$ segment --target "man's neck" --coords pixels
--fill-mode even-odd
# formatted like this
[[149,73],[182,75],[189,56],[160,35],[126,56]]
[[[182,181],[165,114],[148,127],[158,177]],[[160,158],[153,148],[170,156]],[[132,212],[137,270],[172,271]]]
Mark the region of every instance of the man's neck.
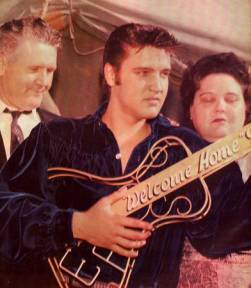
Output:
[[6,92],[4,86],[3,80],[0,76],[0,99],[4,105],[9,106],[7,107],[12,107],[12,105],[10,105],[10,104],[7,97],[6,96],[7,93]]
[[1,106],[5,106],[9,108],[11,110],[18,110],[20,109],[16,109],[18,108],[16,107],[11,103],[9,102],[7,97],[6,96],[3,92],[0,86],[0,94]]
[[146,119],[134,119],[129,115],[120,111],[108,105],[107,109],[102,118],[103,121],[109,128],[113,133],[118,144],[120,150],[122,166],[122,170],[124,171],[133,150],[137,145],[151,133],[151,126],[147,123]]
[[15,108],[10,105],[7,104],[4,100],[4,98],[3,100],[0,94],[0,112],[2,112],[7,108],[12,111],[17,110]]

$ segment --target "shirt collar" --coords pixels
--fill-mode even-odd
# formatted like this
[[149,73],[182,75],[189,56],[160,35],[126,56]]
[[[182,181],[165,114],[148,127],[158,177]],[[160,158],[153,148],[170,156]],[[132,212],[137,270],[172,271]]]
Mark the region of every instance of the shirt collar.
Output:
[[[9,106],[7,106],[0,98],[0,113],[4,113],[3,112],[7,107],[10,111],[14,110],[15,110],[15,109]],[[31,110],[31,114],[29,114],[33,116],[31,117],[35,117],[36,113],[36,109],[32,109],[34,110]]]
[[[152,119],[147,120],[147,121],[151,126],[153,132],[157,127],[157,126],[170,127],[171,125],[170,121],[164,116],[160,113],[158,116]],[[108,105],[108,103],[107,101],[103,103],[99,108],[93,115],[94,120],[100,122],[102,122],[101,117],[102,119],[102,116],[106,110]]]
[[4,113],[2,112],[6,109],[4,108],[7,108],[7,105],[0,99],[0,113]]

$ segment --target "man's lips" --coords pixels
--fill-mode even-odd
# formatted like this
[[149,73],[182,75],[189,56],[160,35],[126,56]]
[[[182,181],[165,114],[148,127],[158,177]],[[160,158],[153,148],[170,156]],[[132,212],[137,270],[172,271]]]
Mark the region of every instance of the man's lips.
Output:
[[159,97],[148,97],[144,99],[145,101],[150,102],[157,103],[161,101]]
[[33,91],[37,94],[42,94],[47,92],[47,89],[46,88],[43,88],[39,89],[34,89]]

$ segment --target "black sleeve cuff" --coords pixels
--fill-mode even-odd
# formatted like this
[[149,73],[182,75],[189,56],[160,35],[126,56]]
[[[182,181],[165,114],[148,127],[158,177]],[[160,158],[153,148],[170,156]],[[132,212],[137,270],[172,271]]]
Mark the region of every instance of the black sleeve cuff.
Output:
[[54,217],[53,221],[54,225],[54,234],[56,247],[59,249],[74,246],[72,245],[76,244],[74,238],[73,239],[72,226],[72,218],[73,212],[72,208],[67,210],[59,210]]

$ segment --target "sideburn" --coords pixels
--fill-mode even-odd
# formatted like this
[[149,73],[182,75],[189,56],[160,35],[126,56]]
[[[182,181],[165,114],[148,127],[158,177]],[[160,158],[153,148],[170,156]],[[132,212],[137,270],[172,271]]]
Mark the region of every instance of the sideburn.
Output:
[[115,69],[115,84],[117,85],[121,85],[121,82],[120,73],[119,69]]

